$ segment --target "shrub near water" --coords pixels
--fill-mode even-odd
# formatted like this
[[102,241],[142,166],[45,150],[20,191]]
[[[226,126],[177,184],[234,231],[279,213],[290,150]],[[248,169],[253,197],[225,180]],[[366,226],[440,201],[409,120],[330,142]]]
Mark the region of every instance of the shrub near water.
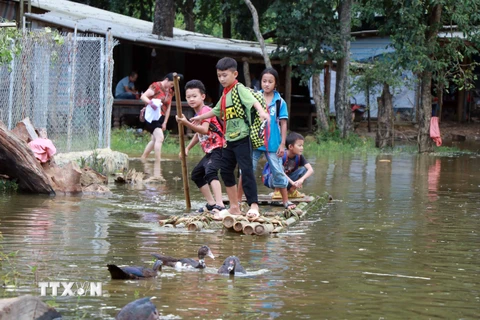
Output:
[[16,181],[6,180],[0,178],[0,193],[10,192],[15,191],[17,191],[18,187],[18,183],[17,185]]
[[305,151],[307,154],[314,153],[321,153],[325,154],[330,153],[343,153],[347,152],[352,153],[380,153],[379,149],[375,148],[375,141],[371,138],[361,137],[354,133],[350,134],[347,139],[342,139],[338,130],[331,132],[318,132],[313,136],[307,137],[305,141]]

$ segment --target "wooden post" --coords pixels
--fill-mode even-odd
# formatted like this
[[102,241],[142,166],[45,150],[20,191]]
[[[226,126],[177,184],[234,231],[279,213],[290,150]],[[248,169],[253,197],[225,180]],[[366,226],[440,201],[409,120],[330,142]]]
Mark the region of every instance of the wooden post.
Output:
[[20,6],[19,10],[20,8],[19,19],[21,28],[23,31],[24,25],[23,21],[24,9],[24,0],[20,0]]
[[285,79],[285,101],[287,105],[288,115],[289,115],[288,122],[288,128],[290,128],[291,110],[291,95],[292,91],[291,74],[291,67],[288,63],[286,66]]
[[331,61],[328,61],[326,65],[324,71],[324,92],[326,107],[327,118],[331,117],[330,116],[330,103],[331,97],[330,98],[331,87]]
[[366,105],[367,111],[367,120],[368,132],[371,132],[371,126],[370,119],[371,121],[370,108],[370,94],[369,89],[370,91],[370,87],[367,83],[366,97],[367,99],[366,103],[368,104]]
[[[187,169],[185,150],[185,146],[184,131],[182,123],[178,123],[179,134],[180,140],[180,146],[182,166],[182,174],[184,190],[185,197],[186,203],[186,211],[191,211],[191,204],[189,190],[189,185]],[[177,114],[180,118],[183,116],[182,110],[182,106],[180,93],[179,82],[180,79],[176,73],[174,73],[174,84]]]
[[464,111],[465,95],[465,90],[459,90],[457,94],[458,101],[457,102],[457,120],[459,123],[463,122],[464,118],[463,115]]
[[251,78],[249,68],[249,64],[246,58],[244,58],[242,59],[243,63],[243,70],[245,81],[245,86],[248,87],[252,87],[251,84]]

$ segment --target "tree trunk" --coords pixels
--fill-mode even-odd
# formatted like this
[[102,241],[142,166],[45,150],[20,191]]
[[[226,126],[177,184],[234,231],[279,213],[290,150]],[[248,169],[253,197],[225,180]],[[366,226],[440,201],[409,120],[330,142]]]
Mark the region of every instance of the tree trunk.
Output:
[[335,105],[337,126],[340,131],[341,138],[346,138],[352,130],[351,111],[348,96],[348,73],[350,57],[350,44],[351,20],[351,12],[352,0],[344,0],[340,3],[339,8],[340,31],[343,41],[343,47],[344,57],[337,61],[336,87],[335,96]]
[[419,108],[418,123],[418,137],[417,135],[418,149],[419,153],[424,153],[433,152],[433,143],[430,137],[430,124],[432,108],[431,87],[432,73],[428,71],[424,71],[421,75],[420,93],[421,101],[421,107]]
[[160,39],[160,37],[168,37],[173,38],[173,32],[175,16],[175,11],[174,0],[156,0],[155,10],[154,17],[154,23],[152,33],[158,35]]
[[245,3],[251,12],[253,20],[253,29],[257,39],[260,45],[266,68],[272,68],[272,65],[267,51],[266,50],[264,39],[260,30],[258,14],[256,9],[250,0],[244,0]]
[[[229,10],[226,10],[224,13],[225,19],[222,24],[222,37],[228,39],[232,38],[232,32],[231,34],[232,25],[231,14]],[[225,2],[228,0],[223,0],[222,3],[225,4]]]
[[[430,137],[430,124],[432,108],[431,86],[432,78],[432,71],[423,71],[421,74],[421,105],[419,109],[419,124],[417,141],[419,153],[433,152],[433,143]],[[426,33],[426,42],[428,53],[431,57],[433,59],[434,50],[437,39],[437,34],[440,27],[440,22],[442,10],[442,4],[438,4],[433,6],[429,19],[428,27]]]
[[393,138],[394,134],[393,121],[393,107],[392,96],[390,92],[389,84],[384,83],[383,87],[383,91],[381,96],[378,100],[378,117],[377,124],[376,143],[376,147],[378,148],[393,147]]
[[195,0],[186,0],[182,8],[182,12],[184,16],[186,30],[189,31],[194,32],[195,30],[195,13],[193,12],[195,3]]
[[20,190],[28,192],[47,194],[55,194],[55,193],[50,184],[48,178],[28,145],[14,134],[8,130],[4,124],[0,121],[0,174],[5,174],[12,178],[16,179],[19,186]]
[[[313,98],[315,103],[317,116],[317,121],[321,130],[324,131],[329,131],[329,124],[325,112],[325,101],[322,95],[321,87],[320,82],[320,74],[313,74],[312,79],[312,86]],[[309,121],[311,121],[310,119],[309,117]]]

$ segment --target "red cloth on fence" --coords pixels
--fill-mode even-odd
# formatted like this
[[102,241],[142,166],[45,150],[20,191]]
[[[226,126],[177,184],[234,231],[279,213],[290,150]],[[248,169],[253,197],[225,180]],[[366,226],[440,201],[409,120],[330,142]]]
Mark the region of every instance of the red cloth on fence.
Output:
[[35,157],[41,162],[44,163],[51,159],[52,156],[56,153],[56,149],[51,140],[42,138],[38,138],[28,143],[28,144],[31,149],[34,153]]
[[442,141],[439,126],[438,121],[438,117],[433,117],[432,115],[431,119],[430,128],[430,136],[437,146],[441,146],[442,145]]

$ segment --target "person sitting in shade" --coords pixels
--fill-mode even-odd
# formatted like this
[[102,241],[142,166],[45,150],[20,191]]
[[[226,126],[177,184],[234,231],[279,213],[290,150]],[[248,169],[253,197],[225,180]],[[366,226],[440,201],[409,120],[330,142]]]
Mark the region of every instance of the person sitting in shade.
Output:
[[135,88],[134,84],[138,78],[138,74],[134,71],[132,71],[130,75],[126,77],[125,77],[119,81],[116,87],[115,94],[115,98],[118,99],[136,99],[137,97],[138,92]]

